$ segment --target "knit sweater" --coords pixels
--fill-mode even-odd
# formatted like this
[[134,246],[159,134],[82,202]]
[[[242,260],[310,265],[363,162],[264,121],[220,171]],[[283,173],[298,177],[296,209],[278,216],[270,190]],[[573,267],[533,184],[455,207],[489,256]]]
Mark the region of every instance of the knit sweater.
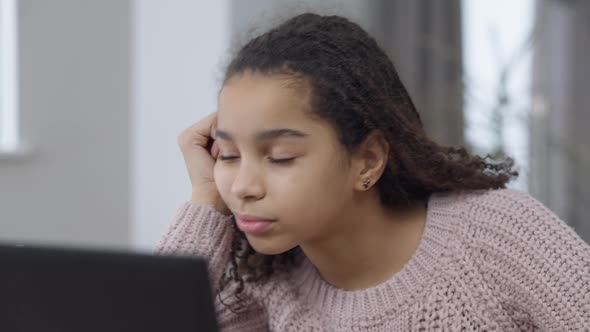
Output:
[[[336,288],[325,281],[310,261],[305,257],[288,272],[276,272],[269,281],[246,283],[241,297],[246,309],[235,313],[216,300],[216,315],[222,331],[556,331],[590,331],[590,247],[572,229],[538,201],[524,192],[504,190],[470,191],[432,194],[429,198],[425,228],[417,248],[408,262],[388,280],[368,289],[351,291]],[[229,218],[208,205],[184,201],[155,250],[155,254],[196,255],[208,257],[211,280],[218,281],[226,266],[232,237]],[[228,287],[221,293],[224,304],[232,301],[234,288]]]

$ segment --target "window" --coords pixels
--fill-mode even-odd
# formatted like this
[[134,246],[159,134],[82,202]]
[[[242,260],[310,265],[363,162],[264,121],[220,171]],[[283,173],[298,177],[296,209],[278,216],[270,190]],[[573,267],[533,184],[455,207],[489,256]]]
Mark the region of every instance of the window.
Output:
[[509,187],[526,191],[528,186],[528,113],[531,108],[531,64],[535,0],[514,1],[508,0],[481,1],[463,0],[462,4],[465,78],[465,134],[468,145],[478,154],[483,155],[489,154],[495,157],[506,155],[513,157],[520,170],[520,175],[516,181],[510,183]]
[[18,125],[18,83],[17,62],[18,58],[17,49],[17,19],[16,0],[0,0],[0,154],[16,153],[20,148]]

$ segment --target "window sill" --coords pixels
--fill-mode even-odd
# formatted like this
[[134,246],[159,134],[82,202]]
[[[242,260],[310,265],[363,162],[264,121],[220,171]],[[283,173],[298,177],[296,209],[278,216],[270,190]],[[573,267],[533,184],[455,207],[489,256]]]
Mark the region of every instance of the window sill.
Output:
[[0,162],[18,162],[30,160],[33,155],[33,151],[32,147],[25,144],[21,144],[14,149],[7,150],[0,147]]

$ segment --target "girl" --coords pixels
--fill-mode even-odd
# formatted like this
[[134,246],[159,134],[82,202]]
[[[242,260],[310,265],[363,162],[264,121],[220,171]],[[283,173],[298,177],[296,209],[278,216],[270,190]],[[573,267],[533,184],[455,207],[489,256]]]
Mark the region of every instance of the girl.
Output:
[[216,295],[217,318],[223,331],[590,331],[590,247],[569,227],[535,199],[525,193],[502,188],[516,175],[511,158],[497,163],[467,153],[465,149],[439,146],[426,136],[419,116],[388,57],[371,37],[357,25],[339,16],[320,16],[310,13],[299,15],[248,42],[229,65],[218,100],[218,109],[178,136],[193,188],[192,199],[180,206],[174,221],[157,246],[156,253],[207,256]]

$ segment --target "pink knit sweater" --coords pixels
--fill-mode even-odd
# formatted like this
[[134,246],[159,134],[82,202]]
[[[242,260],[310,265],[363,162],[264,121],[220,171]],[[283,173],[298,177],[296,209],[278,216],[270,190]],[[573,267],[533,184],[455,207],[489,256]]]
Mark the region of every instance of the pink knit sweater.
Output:
[[[223,331],[554,331],[590,331],[590,248],[573,230],[539,202],[525,193],[509,190],[492,190],[433,194],[429,200],[426,225],[420,244],[407,264],[386,282],[364,290],[350,291],[335,288],[323,280],[313,265],[305,258],[288,273],[277,273],[271,281],[262,284],[247,284],[243,296],[248,310],[235,314],[217,301],[216,305],[219,324]],[[230,250],[231,234],[227,217],[214,210],[211,206],[185,202],[180,207],[172,223],[154,251],[159,254],[201,255],[209,258],[211,279],[217,281],[223,272]],[[221,296],[229,304],[234,297],[230,286]]]

